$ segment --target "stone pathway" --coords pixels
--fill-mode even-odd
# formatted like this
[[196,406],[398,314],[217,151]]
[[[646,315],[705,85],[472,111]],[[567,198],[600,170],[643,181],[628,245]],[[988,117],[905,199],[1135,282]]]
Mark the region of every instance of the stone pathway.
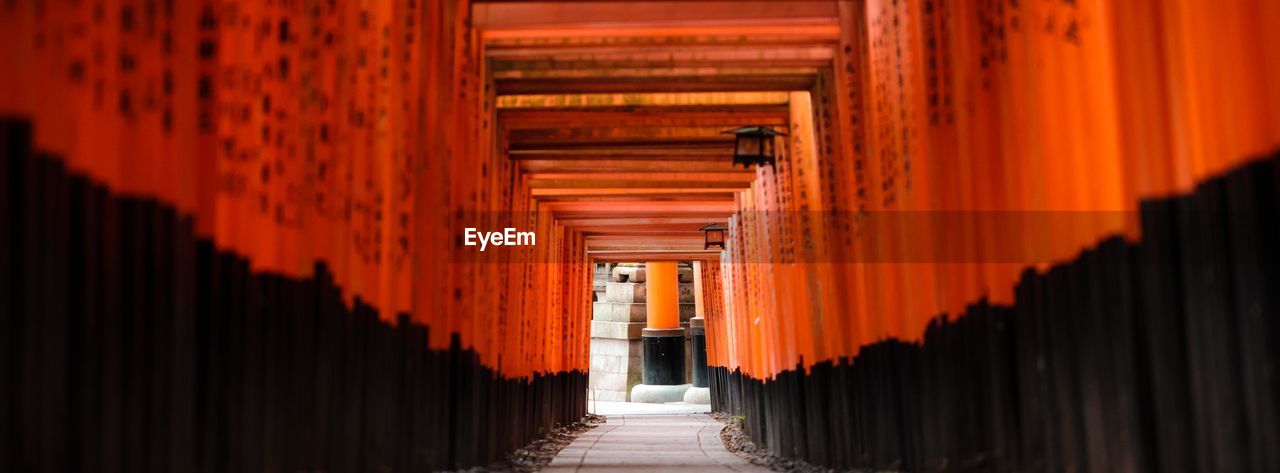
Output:
[[705,414],[608,415],[607,423],[586,432],[561,451],[544,470],[550,472],[632,471],[716,471],[763,472],[768,470],[751,464],[725,449],[719,435],[722,425]]
[[710,405],[702,404],[669,403],[665,404],[655,404],[609,401],[596,401],[588,400],[588,412],[608,417],[627,415],[652,414],[703,414],[710,413]]

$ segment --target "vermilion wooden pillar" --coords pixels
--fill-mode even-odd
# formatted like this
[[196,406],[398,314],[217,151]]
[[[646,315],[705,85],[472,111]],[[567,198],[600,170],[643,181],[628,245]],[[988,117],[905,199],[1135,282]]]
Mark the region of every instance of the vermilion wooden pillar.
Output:
[[679,327],[678,274],[676,262],[647,262],[646,267],[646,297],[647,327],[642,331],[644,358],[643,383],[647,385],[676,385],[683,384],[685,377],[684,331]]
[[705,312],[702,283],[703,261],[693,261],[694,278],[695,317],[690,319],[689,324],[691,367],[692,372],[691,377],[693,387],[709,387],[705,322],[704,314]]

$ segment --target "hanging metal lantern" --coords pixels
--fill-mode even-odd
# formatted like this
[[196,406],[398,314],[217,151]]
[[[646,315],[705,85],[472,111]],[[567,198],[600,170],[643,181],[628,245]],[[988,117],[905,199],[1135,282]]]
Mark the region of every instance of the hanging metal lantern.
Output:
[[734,166],[740,164],[748,168],[754,165],[767,164],[772,166],[775,162],[776,157],[774,136],[785,136],[787,135],[764,126],[747,126],[724,132],[736,135],[733,159]]
[[705,240],[704,241],[704,250],[709,249],[714,247],[722,250],[726,248],[725,243],[726,226],[719,224],[710,224],[699,229],[704,231]]

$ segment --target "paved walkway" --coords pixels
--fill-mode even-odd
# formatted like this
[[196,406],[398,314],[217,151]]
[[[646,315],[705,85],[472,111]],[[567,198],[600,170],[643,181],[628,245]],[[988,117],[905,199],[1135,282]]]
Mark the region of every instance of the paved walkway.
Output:
[[594,414],[602,415],[607,417],[625,415],[654,414],[683,414],[710,413],[710,405],[677,403],[657,404],[608,401],[588,401],[588,411]]
[[632,471],[715,471],[764,472],[769,470],[750,464],[725,449],[719,436],[722,425],[705,414],[669,413],[607,416],[607,423],[587,432],[563,449],[544,470],[550,472]]

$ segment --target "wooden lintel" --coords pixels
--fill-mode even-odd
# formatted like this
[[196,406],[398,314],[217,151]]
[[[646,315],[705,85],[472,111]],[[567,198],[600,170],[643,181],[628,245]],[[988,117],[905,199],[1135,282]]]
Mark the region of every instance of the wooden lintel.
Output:
[[751,170],[739,169],[721,172],[615,172],[569,173],[542,172],[525,174],[530,181],[581,181],[588,180],[606,183],[620,181],[655,182],[680,182],[693,185],[688,187],[701,187],[697,184],[720,182],[729,182],[749,184],[755,180],[756,176],[755,172]]
[[596,218],[574,218],[570,219],[556,218],[557,222],[567,226],[592,225],[600,226],[615,225],[678,225],[682,224],[699,225],[705,225],[716,220],[724,220],[724,217],[717,218],[709,216],[705,217],[646,217],[626,218],[601,216]]
[[665,106],[615,107],[592,109],[515,109],[501,110],[498,115],[499,128],[506,130],[555,127],[725,127],[753,124],[780,126],[787,123],[789,111],[786,106],[772,105],[746,105],[740,106],[693,107]]
[[508,145],[510,151],[525,150],[553,150],[598,149],[602,148],[625,149],[631,148],[666,149],[675,152],[688,149],[715,149],[731,151],[733,144],[733,136],[710,136],[701,138],[678,138],[664,139],[660,138],[646,139],[604,139],[589,141],[558,141],[536,142],[513,142]]
[[679,92],[797,91],[810,89],[814,82],[814,76],[806,74],[787,75],[702,76],[690,77],[634,78],[615,78],[611,77],[560,79],[508,79],[495,81],[495,88],[499,94],[593,93]]
[[489,52],[493,70],[523,69],[576,69],[595,64],[606,64],[615,65],[627,62],[655,62],[665,64],[669,67],[685,64],[699,65],[709,67],[721,64],[742,64],[773,67],[795,67],[801,64],[816,64],[833,59],[832,44],[818,43],[753,45],[749,44],[690,44],[672,43],[651,45],[623,45],[600,47],[501,49]]
[[655,261],[688,261],[692,260],[703,261],[715,261],[720,259],[720,252],[716,250],[688,249],[690,250],[588,250],[588,255],[594,262],[632,262]]
[[556,201],[544,202],[540,208],[552,212],[611,212],[616,213],[647,212],[718,212],[726,215],[730,214],[736,209],[732,201],[709,199],[693,196],[686,196],[690,199],[668,201],[651,199],[631,198],[624,200],[592,201]]
[[502,95],[497,98],[497,109],[540,108],[575,108],[584,109],[626,106],[685,106],[689,105],[710,106],[755,105],[789,105],[790,97],[789,92],[766,91],[764,92],[653,92],[649,93],[549,94],[530,94]]
[[698,229],[711,222],[704,223],[672,224],[661,225],[657,224],[639,225],[572,225],[566,227],[582,232],[586,235],[597,237],[616,237],[649,239],[661,237],[681,237],[696,238],[700,240],[704,238],[704,233]]
[[629,40],[648,41],[672,39],[687,41],[691,38],[754,38],[757,43],[769,41],[773,38],[794,38],[799,40],[830,41],[839,40],[840,30],[836,18],[812,17],[808,18],[777,18],[766,21],[725,21],[717,23],[670,23],[637,21],[604,25],[594,24],[563,24],[555,26],[504,26],[492,25],[482,28],[480,33],[487,46],[499,49],[506,47],[523,47],[533,44],[545,44],[553,46],[561,46],[569,44],[608,44]]
[[535,189],[541,188],[560,189],[612,189],[619,190],[650,189],[663,189],[667,190],[678,189],[745,189],[750,187],[750,182],[721,181],[707,182],[695,182],[680,180],[628,180],[602,181],[590,179],[557,179],[541,180],[529,180],[529,186]]
[[542,28],[575,27],[602,28],[626,26],[663,25],[707,26],[733,24],[759,24],[772,25],[793,23],[799,20],[807,23],[836,20],[839,15],[836,2],[828,0],[808,1],[728,0],[690,2],[666,0],[662,1],[577,1],[573,2],[541,1],[517,2],[479,2],[472,5],[473,26],[487,30],[522,28]]
[[603,232],[587,232],[582,235],[589,241],[625,241],[639,239],[644,239],[654,237],[676,237],[705,239],[704,233],[700,231],[658,231],[634,230],[626,233],[620,232],[615,233]]
[[734,189],[702,188],[690,188],[686,187],[666,189],[658,188],[649,189],[641,188],[622,189],[618,188],[600,188],[540,188],[531,189],[532,197],[573,196],[603,197],[612,196],[629,198],[642,197],[651,197],[655,198],[686,195],[693,195],[703,199],[708,195],[722,196],[726,195],[733,196]]
[[[544,204],[573,203],[601,203],[606,204],[635,202],[639,199],[644,199],[645,202],[712,202],[733,204],[734,200],[734,191],[725,191],[724,192],[691,194],[677,194],[649,193],[638,195],[603,195],[595,194],[573,195],[538,195],[534,197],[535,201]],[[544,189],[541,191],[559,191],[559,189]]]
[[726,128],[722,126],[678,127],[659,127],[609,126],[605,123],[585,124],[579,126],[536,128],[526,128],[510,130],[505,133],[505,139],[513,145],[536,144],[544,144],[560,142],[601,142],[606,143],[640,141],[648,140],[657,142],[690,140],[705,141],[732,141],[733,136],[726,133]]
[[519,160],[521,172],[529,173],[544,173],[548,172],[569,173],[630,172],[730,172],[739,170],[727,156],[723,159],[714,161],[669,161],[660,159],[646,160],[612,160],[608,159],[590,160]]
[[598,160],[641,161],[697,161],[708,162],[731,161],[732,147],[718,146],[717,147],[686,149],[672,149],[660,147],[646,148],[642,147],[622,148],[595,148],[531,150],[514,149],[508,151],[508,157],[513,160],[593,161]]

